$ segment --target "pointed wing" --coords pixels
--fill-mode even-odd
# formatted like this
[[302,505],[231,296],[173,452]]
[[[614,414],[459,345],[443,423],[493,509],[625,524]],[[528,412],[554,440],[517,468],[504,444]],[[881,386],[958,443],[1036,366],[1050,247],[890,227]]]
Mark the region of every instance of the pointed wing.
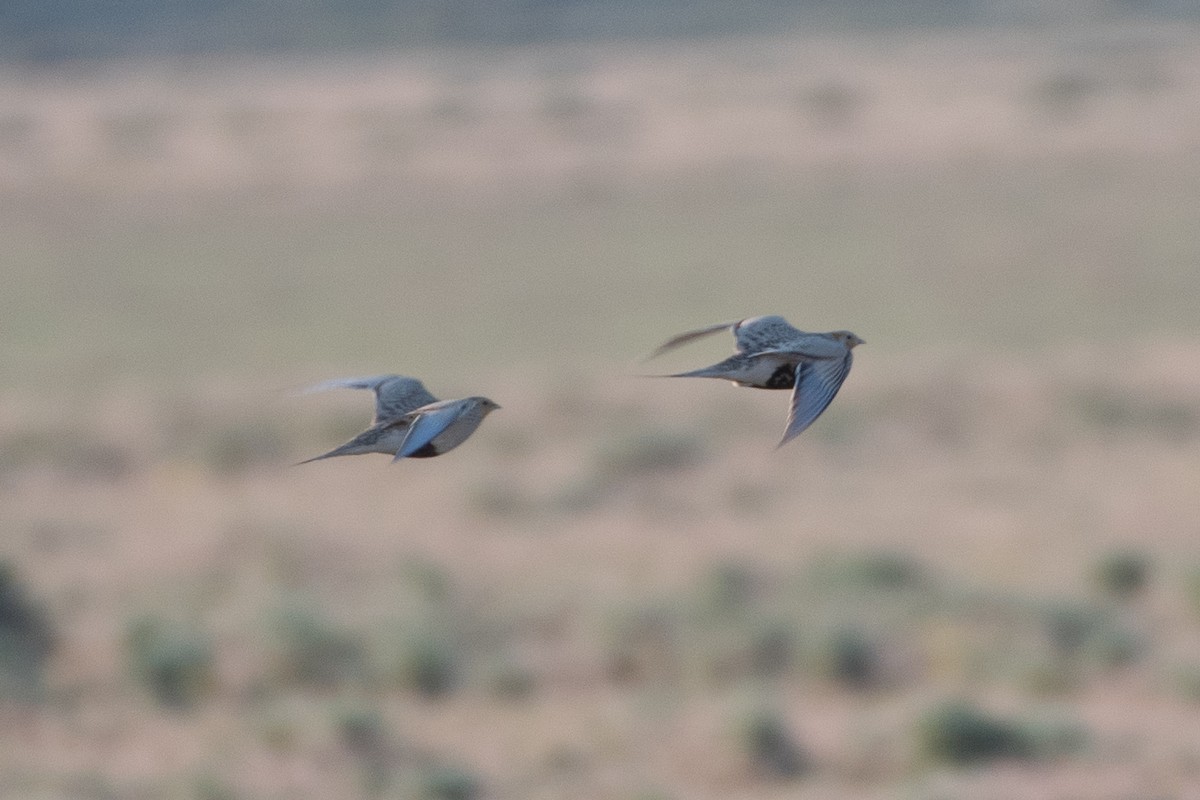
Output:
[[806,333],[764,349],[757,349],[750,354],[749,358],[770,357],[781,359],[799,361],[834,360],[840,359],[848,350],[844,344],[824,334]]
[[375,390],[383,383],[400,376],[390,374],[374,376],[332,379],[308,387],[302,390],[304,394],[320,392],[338,388],[367,389]]
[[422,408],[412,413],[412,419],[404,439],[396,453],[394,461],[407,457],[415,453],[449,428],[460,418],[465,407],[463,401],[442,401]]
[[844,357],[804,361],[797,366],[795,387],[793,391],[787,425],[779,447],[797,436],[813,423],[829,405],[847,376],[852,364],[852,351],[846,350]]
[[304,390],[305,393],[319,392],[337,388],[368,389],[376,393],[376,401],[374,423],[390,421],[424,405],[436,402],[436,398],[427,391],[418,379],[392,374],[365,377],[334,379],[317,384]]
[[645,361],[650,360],[668,351],[687,343],[703,337],[732,327],[738,324],[737,321],[716,324],[693,330],[678,335],[665,342],[649,355],[641,359]]

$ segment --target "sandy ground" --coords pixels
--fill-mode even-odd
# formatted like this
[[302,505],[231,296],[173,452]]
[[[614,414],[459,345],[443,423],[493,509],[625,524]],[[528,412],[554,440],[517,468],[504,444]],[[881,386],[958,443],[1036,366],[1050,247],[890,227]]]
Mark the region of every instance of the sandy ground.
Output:
[[[41,705],[9,707],[17,723],[6,728],[6,792],[59,796],[81,781],[128,792],[189,794],[213,783],[243,796],[343,796],[366,792],[371,757],[355,750],[338,724],[355,708],[381,714],[383,793],[404,792],[425,762],[463,765],[497,797],[630,797],[652,790],[687,797],[892,796],[899,786],[922,796],[1122,796],[1147,789],[1182,798],[1200,760],[1193,698],[1183,680],[1200,655],[1195,623],[1195,521],[1200,515],[1196,351],[1122,354],[1139,367],[1116,386],[1103,357],[1072,352],[976,366],[950,356],[917,373],[900,363],[873,364],[864,360],[820,425],[784,450],[773,451],[786,396],[711,385],[644,384],[615,376],[582,386],[529,379],[496,386],[505,405],[467,446],[439,460],[389,466],[384,456],[286,466],[336,440],[289,424],[281,452],[231,461],[180,446],[140,407],[133,437],[114,438],[102,415],[121,411],[122,400],[101,398],[80,459],[37,451],[4,472],[8,555],[50,609],[60,634]],[[807,648],[832,626],[863,626],[890,665],[877,687],[844,686],[804,656],[771,677],[750,675],[722,629],[696,628],[687,615],[714,575],[733,565],[769,587],[737,620],[738,633],[778,618]],[[954,773],[927,762],[914,731],[928,709],[959,695],[1007,713],[1059,715],[1088,732],[1085,749],[1044,762]],[[129,672],[128,626],[146,616],[168,620],[213,642],[213,669],[189,712],[159,709]],[[288,675],[277,614],[295,602],[358,642],[377,662],[366,672],[315,685]],[[426,624],[459,644],[464,673],[459,689],[429,701],[388,675],[388,642]],[[1043,612],[1062,606],[1108,615],[1136,645],[1128,662],[1089,653],[1059,663],[1045,638]],[[800,782],[760,776],[737,735],[739,718],[764,705],[782,716],[815,765]],[[910,558],[945,588],[932,598],[875,598],[872,589],[819,581],[821,566],[890,555]],[[1099,594],[1093,571],[1106,555],[1128,550],[1152,563],[1150,586],[1126,607]],[[364,411],[365,397],[284,400],[295,418]],[[430,571],[448,586],[434,611],[413,610],[413,576]],[[254,412],[227,398],[214,414],[234,425]],[[516,670],[528,688],[506,693],[494,671]],[[1097,403],[1110,410],[1090,419],[1078,404]],[[256,444],[265,440],[251,423],[237,430]],[[31,428],[8,421],[8,442]]]

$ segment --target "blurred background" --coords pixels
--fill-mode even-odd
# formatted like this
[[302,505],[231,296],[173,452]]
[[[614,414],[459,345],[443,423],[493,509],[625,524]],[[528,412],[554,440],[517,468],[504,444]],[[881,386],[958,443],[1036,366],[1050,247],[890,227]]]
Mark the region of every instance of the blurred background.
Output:
[[[1200,770],[1200,10],[1184,0],[748,0],[382,0],[106,2],[7,0],[0,9],[0,790],[2,798],[424,798],[1106,798],[1195,796]],[[726,333],[642,366],[636,359],[679,330],[773,312],[808,330],[852,329],[867,341],[836,402],[806,434],[777,452],[788,395],[640,375],[714,363],[732,349]],[[295,394],[317,380],[391,372],[418,376],[441,398],[485,393],[503,405],[463,447],[442,458],[389,465],[384,455],[290,465],[346,441],[370,420],[369,393]]]

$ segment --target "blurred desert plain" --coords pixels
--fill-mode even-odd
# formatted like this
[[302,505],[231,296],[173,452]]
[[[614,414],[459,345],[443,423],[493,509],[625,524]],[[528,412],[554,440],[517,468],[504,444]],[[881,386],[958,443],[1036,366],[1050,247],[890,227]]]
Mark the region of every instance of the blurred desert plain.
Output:
[[[1186,2],[712,3],[573,3],[273,3],[106,6],[89,17],[69,3],[5,4],[0,96],[0,796],[7,798],[505,798],[1196,798],[1200,774],[1200,19]],[[773,312],[808,330],[851,329],[867,340],[839,397],[809,432],[777,452],[787,395],[640,374],[711,363],[731,348],[725,334],[644,366],[635,359],[680,329]],[[295,394],[319,379],[394,371],[421,377],[439,397],[485,393],[503,406],[466,445],[442,458],[391,465],[380,455],[289,466],[344,441],[371,417],[367,393]]]

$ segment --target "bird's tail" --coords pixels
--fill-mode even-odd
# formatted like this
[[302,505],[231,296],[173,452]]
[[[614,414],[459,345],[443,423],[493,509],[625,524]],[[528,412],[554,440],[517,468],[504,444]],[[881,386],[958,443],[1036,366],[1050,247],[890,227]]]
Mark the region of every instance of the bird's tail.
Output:
[[712,367],[677,373],[641,373],[633,376],[639,378],[652,378],[656,379],[667,378],[696,377],[705,377],[730,380],[733,380],[723,372]]
[[718,365],[683,372],[659,375],[652,377],[665,377],[670,378],[685,377],[704,377],[722,379],[730,379],[727,371]]
[[359,451],[354,448],[355,442],[351,442],[342,445],[327,452],[295,463],[293,466],[298,466],[333,457],[355,454]]

